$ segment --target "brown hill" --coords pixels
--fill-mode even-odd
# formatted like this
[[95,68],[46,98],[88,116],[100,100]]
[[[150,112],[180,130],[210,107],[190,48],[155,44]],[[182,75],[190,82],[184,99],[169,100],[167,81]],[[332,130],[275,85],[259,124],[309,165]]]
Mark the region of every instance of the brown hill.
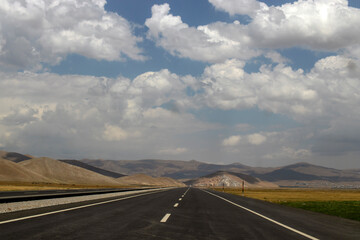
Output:
[[1,158],[15,162],[19,162],[33,158],[33,156],[20,154],[21,153],[12,152],[0,151],[0,158]]
[[8,160],[1,158],[0,159],[0,181],[3,182],[54,182],[50,179],[45,177],[40,175],[40,174],[33,172],[18,164]]
[[273,183],[267,182],[245,174],[228,172],[222,171],[218,171],[218,172],[205,176],[196,179],[191,181],[185,182],[188,184],[197,187],[234,187],[241,188],[243,180],[246,188],[276,188],[279,186]]
[[121,177],[117,179],[121,184],[128,185],[133,185],[152,186],[177,186],[181,187],[186,185],[182,183],[173,179],[164,177],[156,178],[143,174],[133,174],[135,175]]
[[127,175],[125,175],[99,168],[93,166],[77,160],[58,160],[60,161],[83,168],[100,174],[106,176],[113,178],[117,178],[125,176]]
[[23,161],[18,164],[25,168],[29,170],[52,180],[53,181],[68,184],[73,184],[96,185],[120,185],[116,180],[88,170],[72,165],[54,159],[43,157]]
[[272,171],[262,174],[253,173],[253,175],[265,180],[272,181],[292,180],[303,181],[309,181],[318,180],[334,182],[341,181],[360,181],[360,175],[355,171],[345,170],[341,170],[319,166],[307,163],[298,163],[296,164],[289,165],[282,167],[278,168]]

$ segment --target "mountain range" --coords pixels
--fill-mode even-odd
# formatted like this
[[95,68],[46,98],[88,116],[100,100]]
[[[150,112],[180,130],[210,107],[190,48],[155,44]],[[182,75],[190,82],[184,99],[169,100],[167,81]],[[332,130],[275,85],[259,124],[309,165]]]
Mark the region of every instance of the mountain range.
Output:
[[152,159],[136,160],[115,160],[89,159],[75,160],[67,159],[57,160],[43,157],[39,158],[19,153],[0,151],[0,181],[44,182],[68,184],[97,185],[124,185],[133,186],[137,185],[150,186],[184,186],[184,183],[196,186],[239,186],[244,180],[249,187],[303,187],[326,188],[360,188],[360,169],[342,170],[320,166],[302,162],[281,167],[253,167],[238,163],[234,163],[226,165],[205,163],[194,160],[189,161]]
[[127,175],[131,174],[142,173],[156,177],[170,177],[185,182],[196,179],[220,171],[231,173],[240,173],[255,177],[263,181],[270,182],[283,187],[306,187],[355,188],[360,188],[360,173],[359,169],[342,170],[315,165],[303,162],[280,167],[253,167],[238,163],[234,163],[226,165],[205,163],[193,160],[189,161],[173,160],[146,159],[142,160],[104,160],[82,159],[81,162],[100,168]]
[[108,186],[114,187],[127,186],[185,186],[183,183],[173,179],[163,177],[159,178],[144,175],[144,176],[135,175],[129,176],[97,168],[75,160],[69,161],[62,161],[50,158],[44,157],[39,158],[27,155],[11,152],[0,151],[0,183],[10,184],[11,183],[48,183],[68,185]]

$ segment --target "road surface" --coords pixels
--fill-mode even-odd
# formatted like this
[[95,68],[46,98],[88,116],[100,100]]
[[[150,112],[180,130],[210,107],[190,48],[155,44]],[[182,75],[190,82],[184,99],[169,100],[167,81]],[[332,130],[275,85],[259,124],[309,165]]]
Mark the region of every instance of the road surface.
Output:
[[193,188],[177,188],[148,193],[136,194],[105,201],[104,199],[91,202],[44,208],[0,215],[0,239],[4,240],[11,239],[130,239],[284,239],[360,239],[360,223],[358,222],[273,204],[261,201],[223,193]]

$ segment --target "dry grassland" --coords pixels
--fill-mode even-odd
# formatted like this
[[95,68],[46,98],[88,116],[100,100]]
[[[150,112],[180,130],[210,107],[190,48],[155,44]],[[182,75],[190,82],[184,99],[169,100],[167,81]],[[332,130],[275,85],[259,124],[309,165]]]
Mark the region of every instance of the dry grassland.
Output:
[[[244,195],[246,197],[248,197],[277,203],[286,202],[309,201],[360,201],[360,190],[321,189],[246,189]],[[225,192],[238,195],[242,195],[241,189],[231,188],[225,188]],[[213,190],[223,191],[221,187]]]

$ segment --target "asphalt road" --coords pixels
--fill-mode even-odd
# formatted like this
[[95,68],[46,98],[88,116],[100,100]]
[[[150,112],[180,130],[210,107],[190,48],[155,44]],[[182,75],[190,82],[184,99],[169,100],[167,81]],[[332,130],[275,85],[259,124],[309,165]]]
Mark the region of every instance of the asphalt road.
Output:
[[[106,203],[69,210],[65,210],[73,206],[59,206],[52,208],[40,209],[0,215],[0,239],[4,240],[11,239],[149,239],[360,239],[360,223],[358,222],[324,215],[277,205],[260,201],[218,192],[207,192],[199,189],[178,188],[174,189],[118,198]],[[37,214],[47,214],[52,211],[62,209],[67,211],[21,220],[16,219]],[[14,222],[4,222],[9,220]]]

